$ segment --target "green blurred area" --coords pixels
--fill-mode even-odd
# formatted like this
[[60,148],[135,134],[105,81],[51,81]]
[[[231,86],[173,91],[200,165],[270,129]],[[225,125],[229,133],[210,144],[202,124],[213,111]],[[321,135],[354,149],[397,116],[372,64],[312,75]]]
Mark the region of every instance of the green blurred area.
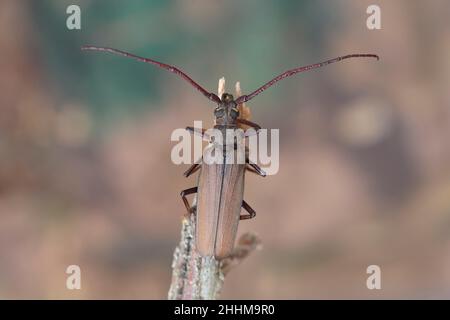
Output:
[[[339,17],[331,14],[335,6],[326,2],[306,1],[285,2],[273,1],[228,1],[215,11],[208,11],[210,4],[205,1],[181,4],[173,1],[53,1],[42,1],[31,1],[34,29],[39,31],[34,42],[37,53],[49,74],[49,84],[58,94],[61,100],[74,99],[89,106],[100,125],[123,115],[135,115],[154,108],[171,91],[164,88],[173,76],[152,66],[102,53],[80,53],[80,46],[88,44],[113,47],[178,66],[190,74],[193,78],[211,91],[215,90],[217,79],[222,75],[231,79],[238,79],[249,86],[255,87],[284,69],[317,60],[318,53],[323,51],[323,31],[335,25]],[[73,31],[63,27],[67,16],[62,11],[70,4],[78,4],[82,11],[82,30]],[[284,86],[266,97],[270,104],[294,86]],[[194,7],[187,19],[179,7]],[[187,86],[181,80],[177,80],[176,86]]]

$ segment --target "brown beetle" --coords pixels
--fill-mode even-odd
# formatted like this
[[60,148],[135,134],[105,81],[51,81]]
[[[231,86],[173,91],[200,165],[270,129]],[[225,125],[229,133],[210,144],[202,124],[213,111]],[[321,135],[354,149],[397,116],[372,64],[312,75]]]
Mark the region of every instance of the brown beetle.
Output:
[[[183,174],[187,177],[199,170],[198,186],[181,191],[182,199],[189,213],[196,212],[197,224],[196,246],[199,253],[204,256],[213,256],[217,259],[222,259],[230,255],[234,246],[239,220],[255,218],[256,212],[243,200],[245,172],[248,170],[262,176],[266,175],[257,164],[250,163],[247,158],[245,164],[231,163],[227,160],[231,149],[226,143],[219,145],[215,142],[211,142],[207,148],[223,148],[223,159],[222,163],[205,164],[195,163]],[[259,130],[260,126],[246,119],[240,117],[238,106],[250,100],[280,80],[298,73],[318,68],[336,62],[351,58],[366,57],[380,59],[376,54],[352,54],[339,57],[322,62],[289,70],[274,78],[248,95],[242,95],[235,99],[231,94],[225,93],[220,98],[215,94],[207,91],[182,71],[174,66],[169,65],[147,58],[140,57],[123,51],[111,48],[90,46],[83,46],[82,50],[104,51],[128,57],[163,68],[179,76],[188,82],[210,100],[217,104],[214,114],[215,118],[215,128],[221,132],[223,137],[226,137],[226,130],[237,130],[240,124]],[[197,193],[197,200],[196,211],[189,203],[186,196]],[[200,131],[188,126],[187,130],[204,136],[205,130]],[[241,215],[242,206],[249,214]]]
[[[237,231],[239,220],[250,219],[256,215],[255,211],[243,200],[245,171],[249,170],[263,177],[266,175],[258,165],[249,161],[247,152],[245,152],[245,162],[239,164],[235,156],[234,151],[239,148],[237,140],[226,141],[227,131],[236,131],[241,124],[259,130],[260,126],[240,117],[238,106],[231,94],[224,93],[218,106],[214,111],[215,119],[215,128],[224,139],[220,141],[212,140],[203,152],[206,156],[210,150],[223,151],[217,155],[223,159],[218,163],[195,163],[185,173],[186,178],[199,169],[198,186],[182,191],[181,195],[189,213],[194,211],[187,200],[186,196],[193,193],[197,193],[196,216],[196,247],[199,253],[204,256],[214,256],[217,260],[227,257],[233,249]],[[190,132],[198,133],[193,127],[187,127]],[[241,215],[241,208],[245,209],[249,214]]]

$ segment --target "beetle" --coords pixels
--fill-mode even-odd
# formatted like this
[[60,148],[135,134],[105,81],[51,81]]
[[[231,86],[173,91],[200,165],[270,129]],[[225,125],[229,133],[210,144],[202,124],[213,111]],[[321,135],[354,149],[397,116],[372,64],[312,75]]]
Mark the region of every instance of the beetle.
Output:
[[[196,162],[183,174],[187,177],[200,170],[197,186],[183,190],[180,194],[189,214],[196,213],[196,250],[203,256],[213,256],[218,260],[224,259],[232,253],[237,232],[239,220],[251,219],[256,216],[256,212],[243,200],[244,190],[244,179],[246,171],[250,171],[264,177],[265,173],[257,164],[249,162],[247,157],[245,164],[231,163],[227,160],[231,150],[229,144],[211,141],[205,151],[211,148],[223,148],[223,163],[213,163],[209,164]],[[100,51],[112,53],[155,65],[179,76],[186,81],[207,98],[217,104],[214,113],[215,122],[214,129],[219,130],[225,138],[227,130],[236,130],[241,126],[249,126],[257,131],[262,128],[257,124],[240,117],[238,106],[250,100],[279,81],[295,74],[319,68],[329,64],[352,58],[375,58],[379,61],[379,56],[374,54],[350,54],[321,62],[288,70],[282,73],[247,95],[241,95],[235,99],[230,93],[223,93],[220,98],[215,94],[206,90],[181,70],[174,66],[159,62],[155,60],[138,56],[121,50],[106,47],[88,46],[83,46],[82,50]],[[197,193],[197,201],[196,208],[190,205],[186,196]],[[195,134],[199,134],[204,137],[205,129],[198,130],[192,127],[185,128]],[[246,210],[248,214],[241,214],[241,208]]]
[[[249,126],[257,131],[261,129],[259,125],[240,117],[238,105],[231,94],[223,93],[220,102],[214,111],[215,122],[214,129],[218,131],[223,140],[217,141],[210,138],[210,142],[203,152],[205,158],[210,152],[220,151],[216,157],[223,158],[215,163],[195,163],[183,174],[187,177],[199,170],[197,187],[190,188],[182,191],[181,195],[189,214],[194,212],[194,207],[190,206],[186,196],[197,192],[196,217],[196,249],[202,256],[213,256],[219,260],[229,256],[233,249],[238,227],[239,220],[255,218],[256,213],[243,198],[245,171],[251,171],[263,177],[267,175],[257,164],[249,162],[247,150],[245,154],[245,162],[239,164],[234,157],[234,150],[239,148],[238,142],[234,140],[226,141],[228,131],[236,131],[242,125]],[[195,128],[190,127],[186,128],[193,133],[200,133]],[[246,210],[248,214],[240,214],[242,207]]]

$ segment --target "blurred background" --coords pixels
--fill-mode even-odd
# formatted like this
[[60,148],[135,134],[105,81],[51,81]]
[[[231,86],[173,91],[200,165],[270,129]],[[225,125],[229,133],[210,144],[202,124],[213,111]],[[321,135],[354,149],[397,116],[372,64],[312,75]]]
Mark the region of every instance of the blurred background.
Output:
[[[205,87],[215,92],[219,78],[225,76],[230,90],[238,80],[247,93],[284,70],[353,52],[378,53],[382,60],[351,60],[284,80],[249,103],[253,120],[265,128],[280,128],[280,170],[277,175],[264,178],[247,174],[245,199],[258,213],[254,220],[241,222],[239,232],[254,231],[261,237],[264,246],[228,275],[221,298],[277,299],[328,298],[450,298],[450,59],[450,3],[444,0],[422,1],[269,1],[148,1],[4,0],[0,2],[0,280],[0,298],[165,299],[170,285],[172,253],[179,240],[181,217],[185,210],[178,192],[194,185],[197,179],[182,176],[188,165],[176,166],[170,161],[171,132],[200,120],[211,127],[213,105],[179,78],[149,65],[103,53],[80,52],[80,45],[89,44],[114,47],[179,66]],[[66,7],[72,3],[81,6],[82,30],[66,29]],[[73,264],[81,266],[82,290],[66,290],[66,267]],[[382,30],[366,29],[367,7],[373,3],[381,6]],[[373,264],[381,266],[383,290],[368,290],[366,268]]]

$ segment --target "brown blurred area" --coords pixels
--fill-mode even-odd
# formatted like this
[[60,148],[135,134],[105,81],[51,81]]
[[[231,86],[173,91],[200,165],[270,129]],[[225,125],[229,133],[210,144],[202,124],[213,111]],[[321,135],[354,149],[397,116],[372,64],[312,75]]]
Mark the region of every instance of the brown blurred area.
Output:
[[[280,172],[276,175],[263,178],[248,174],[244,199],[258,212],[255,220],[241,222],[239,233],[255,231],[263,241],[263,247],[227,276],[222,298],[279,299],[324,298],[450,298],[450,89],[450,41],[450,4],[446,1],[376,1],[382,10],[382,30],[370,31],[365,27],[366,9],[372,1],[336,1],[342,15],[336,28],[330,23],[323,35],[324,47],[300,58],[293,51],[301,49],[305,37],[288,26],[260,37],[276,38],[284,49],[269,58],[278,61],[264,70],[255,70],[256,77],[245,76],[233,63],[240,60],[232,48],[222,56],[189,57],[188,68],[193,74],[202,61],[217,61],[205,86],[215,90],[218,78],[225,74],[230,88],[233,81],[241,80],[244,92],[256,87],[278,70],[319,61],[348,52],[372,52],[381,55],[381,61],[350,61],[287,80],[251,101],[252,119],[263,127],[280,129]],[[188,166],[175,166],[170,160],[171,132],[200,120],[212,126],[212,108],[210,103],[178,79],[145,65],[140,67],[155,75],[155,80],[142,86],[151,87],[160,81],[162,99],[135,103],[150,110],[117,118],[103,131],[89,100],[65,95],[55,83],[54,72],[40,45],[43,34],[35,22],[30,1],[0,1],[0,282],[0,298],[165,299],[170,283],[172,253],[179,239],[180,221],[185,210],[178,192],[195,184],[195,178],[186,179],[181,175]],[[179,1],[172,8],[194,32],[210,27],[213,33],[204,37],[220,37],[214,20],[239,3],[206,5],[207,1],[196,1],[196,11]],[[67,290],[65,269],[74,263],[82,269],[82,290]],[[366,285],[366,268],[374,263],[382,269],[382,290],[367,290]],[[81,41],[114,44],[114,37],[106,35],[107,41],[95,34]],[[83,59],[98,63],[105,57],[92,55]],[[105,64],[130,63],[109,57]],[[65,7],[60,3],[59,7],[64,21]],[[127,39],[121,48],[125,49],[133,40]],[[288,47],[294,38],[299,42],[295,47]],[[161,28],[171,28],[169,18]],[[86,11],[93,2],[84,0]],[[281,15],[275,23],[284,24]],[[95,74],[97,79],[111,75]]]

